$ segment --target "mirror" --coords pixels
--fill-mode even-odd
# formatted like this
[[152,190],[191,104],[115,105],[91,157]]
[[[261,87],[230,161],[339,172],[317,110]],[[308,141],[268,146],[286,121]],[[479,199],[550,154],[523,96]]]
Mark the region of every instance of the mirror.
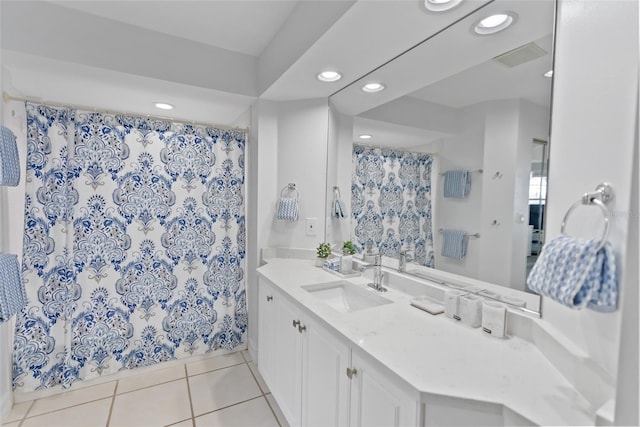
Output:
[[[338,187],[350,215],[346,220],[328,220],[327,240],[336,243],[352,239],[359,251],[377,251],[390,258],[398,258],[401,251],[408,251],[411,262],[406,272],[421,275],[426,271],[445,273],[447,278],[462,277],[497,286],[511,296],[518,290],[527,300],[526,277],[543,243],[552,78],[544,75],[553,68],[553,37],[555,2],[550,0],[520,1],[495,0],[336,93],[330,98],[332,126],[329,137],[329,162],[335,162],[335,173],[327,176],[328,207],[332,205],[333,189]],[[475,35],[473,28],[484,17],[507,11],[513,18],[513,26],[492,35]],[[360,88],[367,83],[383,83],[385,90],[368,94]],[[539,310],[538,296],[530,305]]]

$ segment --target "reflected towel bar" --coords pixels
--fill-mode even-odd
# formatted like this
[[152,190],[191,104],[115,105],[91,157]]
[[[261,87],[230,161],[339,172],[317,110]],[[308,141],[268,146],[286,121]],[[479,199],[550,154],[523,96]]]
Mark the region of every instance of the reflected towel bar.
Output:
[[[480,233],[476,233],[472,234],[468,234],[466,235],[470,238],[480,238]],[[445,229],[440,228],[439,231],[440,234],[442,234],[444,230]]]
[[[473,173],[483,173],[483,169],[479,169],[475,170],[471,170],[468,172]],[[444,176],[446,174],[444,173],[439,173],[440,176]]]

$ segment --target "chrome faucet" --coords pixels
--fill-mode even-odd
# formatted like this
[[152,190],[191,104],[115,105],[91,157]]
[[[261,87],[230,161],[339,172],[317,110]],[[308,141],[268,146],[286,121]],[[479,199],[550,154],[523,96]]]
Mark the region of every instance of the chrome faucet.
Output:
[[402,272],[402,273],[406,272],[406,266],[408,254],[409,250],[405,249],[406,250],[401,250],[399,254],[399,261],[398,272]]
[[372,283],[368,283],[367,286],[371,287],[376,290],[380,292],[385,292],[388,290],[382,286],[382,278],[383,276],[381,260],[381,255],[376,255],[375,258],[374,264],[370,264],[360,267],[360,271],[363,272],[367,269],[374,268],[374,280]]

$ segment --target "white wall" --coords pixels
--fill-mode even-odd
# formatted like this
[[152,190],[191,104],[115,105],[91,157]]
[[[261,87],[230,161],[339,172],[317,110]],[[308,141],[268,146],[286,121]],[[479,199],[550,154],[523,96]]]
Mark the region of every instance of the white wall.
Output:
[[[549,121],[549,110],[521,100],[488,102],[485,131],[482,215],[482,252],[480,266],[477,277],[482,280],[525,291],[527,243],[528,239],[528,203],[529,173],[531,166],[533,138],[546,139],[548,135]],[[501,178],[495,177],[499,173]]]
[[[265,245],[275,247],[314,248],[324,240],[325,224],[324,218],[325,214],[327,152],[328,106],[326,99],[283,102],[278,103],[277,126],[277,173],[275,177],[277,182],[277,190],[271,194],[269,203],[259,208],[272,219],[269,225],[270,233]],[[300,219],[295,222],[275,220],[275,207],[281,191],[289,183],[295,183],[299,195],[300,209]],[[317,226],[315,235],[306,235],[305,222],[306,218],[316,218]],[[261,144],[266,142],[261,139]]]
[[[24,225],[24,205],[26,162],[26,122],[24,104],[15,101],[7,102],[3,100],[0,104],[0,115],[3,124],[11,129],[17,137],[19,156],[22,164],[20,184],[16,187],[0,187],[0,251],[15,254],[22,259],[22,245]],[[0,420],[5,418],[13,403],[12,378],[12,367],[11,362],[15,321],[15,315],[9,321],[0,325],[0,403],[1,407]],[[11,75],[9,71],[0,67],[2,86],[3,91],[12,89],[11,82]]]
[[[481,253],[482,235],[480,239],[470,239],[466,256],[461,261],[441,256],[442,235],[438,232],[439,228],[464,230],[472,234],[480,232],[482,208],[482,201],[484,196],[483,183],[483,174],[477,173],[472,173],[470,196],[463,199],[449,198],[443,198],[444,179],[439,179],[432,187],[432,196],[435,201],[436,215],[434,219],[434,239],[435,265],[437,269],[469,277],[477,277]],[[480,106],[473,106],[459,110],[458,114],[457,127],[458,131],[455,136],[443,139],[442,146],[438,160],[440,173],[453,169],[459,169],[478,170],[483,168],[483,154],[485,142],[484,134],[485,130],[485,110]]]
[[[600,182],[610,182],[614,189],[616,198],[609,204],[612,215],[609,239],[614,248],[620,287],[621,309],[612,313],[600,313],[589,310],[575,311],[560,305],[547,298],[543,299],[543,319],[551,323],[589,355],[611,384],[629,374],[637,374],[637,360],[623,364],[624,370],[618,372],[619,346],[630,340],[637,342],[638,326],[626,327],[621,337],[622,310],[638,311],[638,297],[628,287],[637,287],[637,258],[628,258],[628,244],[638,237],[629,235],[629,220],[637,222],[637,203],[631,207],[632,172],[634,149],[637,145],[638,49],[638,3],[634,1],[609,1],[577,0],[559,2],[554,81],[554,97],[550,149],[549,193],[546,230],[548,239],[558,235],[562,219],[569,206],[580,198],[583,193],[594,190]],[[569,232],[574,235],[590,236],[599,235],[602,219],[597,209],[585,207],[571,217]],[[627,405],[627,414],[638,409],[638,389],[628,391],[635,395],[619,400]]]
[[[483,169],[483,174],[473,173],[470,195],[464,199],[443,198],[442,182],[433,185],[436,210],[435,229],[444,228],[462,229],[472,234],[480,232],[480,239],[470,239],[467,254],[461,261],[440,256],[442,238],[439,233],[435,233],[436,268],[449,272],[521,290],[525,289],[526,255],[528,233],[528,188],[533,138],[547,139],[550,110],[522,100],[508,100],[482,103],[459,110],[458,131],[456,136],[443,139],[439,155],[440,171],[459,168],[472,170]],[[499,180],[493,176],[498,172],[503,175]],[[495,219],[500,225],[491,225]]]
[[327,242],[341,246],[344,241],[353,240],[351,234],[352,230],[351,223],[351,191],[352,167],[353,117],[342,115],[331,109],[330,114],[330,120],[328,150],[329,155],[327,187],[330,191],[335,186],[339,187],[341,198],[345,204],[346,209],[345,218],[341,219],[330,218],[330,213],[329,209],[333,200],[333,192],[329,191],[327,198]]
[[[327,99],[285,102],[258,101],[252,106],[249,157],[249,176],[247,192],[248,244],[247,287],[249,318],[249,350],[256,361],[258,332],[257,313],[257,275],[255,270],[259,265],[261,247],[287,247],[313,249],[325,238],[325,200],[328,116]],[[277,202],[281,191],[289,183],[295,183],[300,196],[300,219],[295,222],[279,221],[275,219]],[[316,234],[312,236],[306,235],[305,218],[317,218]]]
[[[0,422],[5,419],[9,412],[13,403],[12,382],[11,350],[12,348],[14,317],[10,321],[0,324]],[[0,250],[8,253],[8,239],[5,238],[9,225],[7,220],[6,222],[8,207],[8,198],[4,187],[0,193],[0,217],[2,221],[0,224]],[[3,90],[6,86],[5,81],[9,78],[8,74],[3,68],[0,61],[0,85]],[[0,102],[0,120],[3,125],[9,125],[8,121],[5,117],[6,110],[4,106],[4,102]]]

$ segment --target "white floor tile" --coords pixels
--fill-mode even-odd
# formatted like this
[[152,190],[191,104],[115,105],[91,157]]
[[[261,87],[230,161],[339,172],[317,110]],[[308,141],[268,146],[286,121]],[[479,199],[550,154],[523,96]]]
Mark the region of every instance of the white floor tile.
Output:
[[172,424],[166,427],[193,427],[193,420],[191,419],[190,419],[174,424]]
[[236,427],[278,427],[278,423],[264,398],[262,397],[256,399],[226,408],[194,418],[196,422],[196,427],[209,427],[213,426]]
[[20,421],[16,421],[8,423],[4,423],[3,422],[2,427],[19,427],[20,423]]
[[244,364],[194,376],[189,378],[189,384],[194,412],[196,416],[260,396],[261,392],[248,367]]
[[264,394],[270,393],[270,392],[267,385],[261,375],[257,367],[253,362],[249,362],[248,365],[250,369],[254,375],[257,381],[259,386],[263,393]]
[[29,417],[42,414],[56,410],[65,408],[112,396],[117,382],[113,381],[108,383],[66,392],[60,394],[36,400],[28,413]]
[[244,363],[244,359],[240,352],[237,352],[194,362],[187,364],[188,375],[195,375],[207,372],[232,366]]
[[243,349],[242,354],[245,359],[245,361],[249,362],[252,361],[252,358],[248,350],[244,350]]
[[128,393],[116,395],[114,402],[109,427],[115,427],[126,426],[139,427],[169,425],[191,417],[191,412],[186,379],[179,380],[146,388]]
[[139,389],[150,386],[156,385],[175,380],[185,378],[185,372],[184,365],[178,365],[170,368],[158,370],[150,370],[139,374],[124,378],[118,381],[118,386],[116,392],[119,394]]
[[4,419],[5,423],[10,423],[10,422],[22,420],[31,406],[34,401],[27,401],[29,402],[16,403],[12,408],[9,414],[5,420]]
[[268,394],[265,396],[268,402],[276,416],[279,422],[281,427],[289,427],[289,425],[287,421],[274,398],[273,398],[272,394]]
[[59,410],[34,417],[26,418],[23,422],[21,426],[26,427],[88,427],[86,426],[97,427],[106,426],[109,414],[112,398],[104,399],[88,403]]

